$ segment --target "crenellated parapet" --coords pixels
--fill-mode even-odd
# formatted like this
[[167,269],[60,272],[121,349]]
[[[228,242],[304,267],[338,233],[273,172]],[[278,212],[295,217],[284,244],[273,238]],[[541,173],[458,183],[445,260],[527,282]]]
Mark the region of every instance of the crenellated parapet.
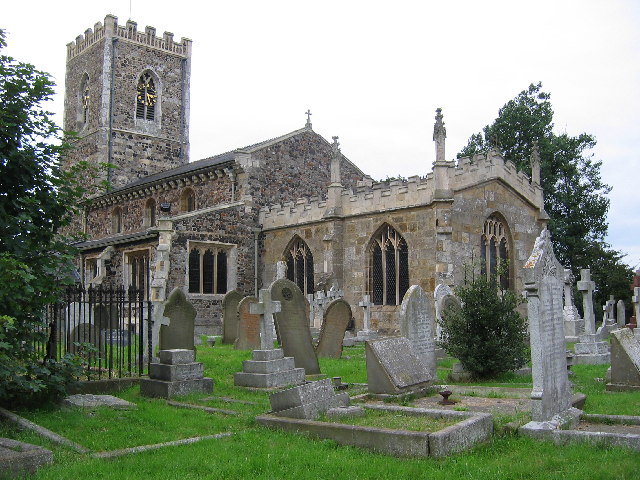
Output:
[[[377,213],[429,205],[441,200],[434,171],[424,177],[413,176],[403,181],[375,182],[365,176],[355,189],[343,189],[341,193],[341,217],[347,217]],[[519,172],[513,162],[507,161],[499,154],[493,151],[486,154],[478,154],[471,158],[463,158],[458,161],[442,162],[438,174],[447,175],[449,188],[453,193],[490,181],[498,180],[514,189],[528,202],[543,211],[542,189],[539,185],[530,183],[530,179],[526,174]],[[316,222],[327,219],[327,200],[316,198],[300,198],[297,201],[263,207],[260,211],[260,222],[265,230]]]
[[74,42],[67,44],[67,61],[75,57],[104,38],[117,38],[174,54],[180,56],[187,57],[191,57],[191,40],[183,37],[180,42],[175,42],[173,38],[173,33],[166,32],[161,36],[156,36],[156,28],[149,26],[145,27],[145,31],[138,31],[136,22],[128,20],[125,25],[118,25],[118,18],[112,15],[107,15],[104,20],[104,24],[97,22],[92,29],[90,28],[85,31],[83,35],[79,35]]

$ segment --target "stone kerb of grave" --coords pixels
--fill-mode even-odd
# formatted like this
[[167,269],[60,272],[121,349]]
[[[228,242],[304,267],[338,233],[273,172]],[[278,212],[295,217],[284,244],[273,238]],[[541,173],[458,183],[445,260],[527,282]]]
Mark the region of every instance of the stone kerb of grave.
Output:
[[313,347],[311,334],[309,328],[304,296],[296,284],[286,279],[279,279],[270,285],[271,298],[281,303],[281,311],[275,313],[275,318],[282,348],[286,357],[294,357],[296,368],[304,368],[306,375],[316,375],[321,373],[315,351]]
[[39,467],[45,465],[53,463],[53,454],[50,450],[34,445],[6,438],[0,438],[0,476],[3,478],[22,478],[26,474],[34,474]]
[[426,368],[432,378],[434,378],[436,373],[435,342],[435,329],[433,313],[433,299],[418,285],[412,285],[406,292],[402,302],[399,315],[400,331],[401,335],[409,340],[412,346],[413,351]]
[[421,390],[429,385],[433,378],[422,362],[415,354],[409,340],[403,337],[393,337],[384,339],[367,341],[365,345],[366,363],[368,383],[368,392],[375,394],[389,394],[394,395]]
[[233,344],[237,338],[238,332],[238,305],[243,297],[241,293],[236,290],[232,290],[224,296],[222,301],[223,317],[223,333],[222,344]]
[[142,396],[168,398],[185,395],[191,393],[211,393],[213,389],[213,380],[204,376],[204,364],[195,361],[195,351],[187,349],[170,349],[168,350],[160,350],[159,355],[160,363],[151,363],[149,371],[149,379],[144,378],[140,379],[140,392]]
[[249,296],[242,299],[238,305],[238,334],[234,344],[234,349],[245,350],[256,350],[261,348],[260,339],[260,314],[253,314],[250,312],[251,304],[256,304],[259,300],[254,296]]
[[536,240],[532,253],[524,267],[524,274],[531,347],[533,386],[531,397],[532,413],[532,421],[522,428],[528,432],[553,429],[574,424],[578,421],[581,411],[572,407],[570,384],[568,380],[563,319],[563,269],[554,254],[549,232],[546,228]]
[[179,349],[194,350],[194,339],[196,310],[193,306],[187,299],[185,294],[180,287],[176,287],[170,294],[164,305],[163,315],[169,319],[169,325],[162,324],[160,328],[160,341],[159,339],[160,350],[168,350]]
[[610,391],[640,391],[640,340],[633,330],[622,328],[612,332],[611,341],[611,376],[610,383],[606,384],[606,389]]
[[336,299],[329,304],[325,311],[318,344],[316,348],[316,353],[318,357],[341,358],[343,341],[352,313],[350,305],[344,299]]

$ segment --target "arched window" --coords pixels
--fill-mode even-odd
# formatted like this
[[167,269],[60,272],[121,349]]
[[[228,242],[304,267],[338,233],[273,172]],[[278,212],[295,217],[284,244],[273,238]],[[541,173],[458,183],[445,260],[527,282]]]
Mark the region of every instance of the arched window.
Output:
[[192,211],[196,209],[195,192],[191,188],[187,188],[183,190],[180,199],[180,210],[183,212],[188,212]]
[[89,93],[89,79],[88,74],[85,73],[82,78],[80,85],[79,96],[78,123],[78,128],[79,130],[85,127],[88,121],[88,114],[90,98]]
[[481,274],[486,275],[488,279],[497,279],[500,283],[502,290],[510,288],[510,245],[509,235],[506,222],[497,215],[493,214],[485,221],[480,241],[480,262]]
[[157,101],[157,94],[155,82],[150,72],[144,72],[140,77],[137,85],[136,102],[136,118],[152,121],[155,120],[155,109]]
[[227,292],[227,279],[228,275],[227,260],[228,256],[227,249],[216,245],[208,244],[194,245],[189,252],[188,265],[188,277],[189,293],[214,294],[223,294]]
[[384,225],[372,239],[369,249],[369,286],[368,290],[375,305],[399,305],[409,287],[408,248],[406,241],[395,229],[388,225]]
[[111,217],[111,233],[122,233],[123,229],[122,216],[122,209],[118,206],[113,209]]
[[150,198],[145,202],[144,219],[144,225],[152,227],[156,225],[156,202],[154,198]]
[[314,294],[314,268],[313,255],[305,242],[297,236],[291,243],[285,254],[287,266],[287,278],[297,284],[304,295],[310,294]]

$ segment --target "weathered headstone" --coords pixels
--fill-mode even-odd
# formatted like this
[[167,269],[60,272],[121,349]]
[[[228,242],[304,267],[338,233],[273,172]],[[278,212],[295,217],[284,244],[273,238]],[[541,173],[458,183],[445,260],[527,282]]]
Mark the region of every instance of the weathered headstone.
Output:
[[188,301],[184,292],[180,287],[176,287],[170,294],[164,305],[163,316],[169,318],[169,325],[161,325],[160,330],[160,338],[159,342],[160,350],[166,350],[181,349],[194,350],[194,323],[196,315],[196,311],[192,304]]
[[355,342],[363,342],[377,338],[377,333],[371,329],[371,307],[374,305],[371,301],[369,295],[364,295],[362,301],[357,305],[363,308],[363,329],[356,332]]
[[610,297],[605,304],[604,309],[603,323],[606,323],[607,326],[612,326],[616,324],[616,318],[614,314],[615,305],[616,305],[615,299],[613,295],[610,295]]
[[299,386],[277,392],[270,395],[270,403],[274,415],[285,417],[303,419],[316,419],[330,408],[340,407],[349,405],[349,397],[347,393],[336,394],[329,378],[318,381],[309,382]]
[[578,341],[578,336],[584,332],[584,320],[580,318],[578,311],[574,303],[573,296],[573,287],[574,277],[572,274],[570,269],[564,269],[564,306],[563,311],[565,331],[565,341],[570,342],[574,342]]
[[433,314],[433,299],[418,285],[412,285],[406,292],[402,302],[399,315],[400,331],[402,336],[408,339],[411,344],[416,355],[426,368],[433,379],[436,373],[435,340],[435,328]]
[[237,338],[238,330],[238,305],[243,297],[241,293],[236,290],[230,290],[224,297],[222,302],[223,316],[223,333],[222,344],[233,344]]
[[595,288],[595,283],[591,281],[589,269],[581,269],[581,280],[577,282],[578,290],[582,292],[583,296],[584,326],[584,333],[579,336],[579,342],[574,345],[575,354],[573,358],[574,364],[600,364],[609,363],[609,347],[607,342],[603,341],[603,338],[606,334],[606,322],[603,322],[603,326],[596,332],[595,325],[595,317],[593,309],[593,292]]
[[536,240],[532,253],[524,267],[524,275],[529,325],[532,362],[533,390],[531,395],[532,403],[532,421],[523,428],[529,431],[553,429],[576,423],[581,412],[571,406],[571,393],[567,370],[563,317],[563,292],[564,282],[563,268],[555,257],[549,232],[546,228]]
[[616,309],[617,324],[618,328],[624,328],[626,324],[626,318],[625,305],[623,300],[622,299],[617,302]]
[[324,313],[324,318],[316,351],[318,357],[340,358],[342,353],[342,346],[347,326],[351,318],[352,314],[350,305],[344,299],[336,299],[329,304]]
[[392,337],[384,339],[367,341],[365,344],[368,391],[375,394],[399,394],[418,390],[427,387],[433,379],[427,369],[415,354],[409,340],[403,337]]
[[169,398],[194,393],[211,393],[213,389],[213,379],[204,376],[204,364],[195,361],[195,351],[191,349],[170,349],[159,351],[160,363],[151,363],[149,371],[149,378],[140,378],[140,394],[149,397]]
[[611,391],[623,391],[627,390],[640,391],[640,340],[633,330],[624,328],[613,331],[611,337],[611,379],[606,388]]
[[275,280],[284,279],[286,278],[287,269],[287,265],[285,261],[278,261],[276,264],[276,275]]
[[242,299],[238,305],[238,314],[239,318],[238,327],[238,334],[234,346],[235,349],[246,350],[255,350],[261,348],[260,339],[260,315],[250,313],[251,304],[257,303],[258,299],[254,296],[249,296]]
[[296,284],[286,279],[281,279],[274,282],[270,287],[271,296],[275,301],[279,301],[281,305],[281,311],[275,313],[275,318],[278,328],[282,348],[285,356],[294,358],[296,367],[305,369],[307,375],[321,374],[316,354],[312,343],[312,339],[306,315],[306,309],[304,296]]
[[275,313],[281,311],[281,302],[272,300],[270,289],[261,289],[259,293],[259,302],[250,304],[249,310],[251,314],[256,314],[260,315],[260,345],[262,350],[273,350],[274,315]]

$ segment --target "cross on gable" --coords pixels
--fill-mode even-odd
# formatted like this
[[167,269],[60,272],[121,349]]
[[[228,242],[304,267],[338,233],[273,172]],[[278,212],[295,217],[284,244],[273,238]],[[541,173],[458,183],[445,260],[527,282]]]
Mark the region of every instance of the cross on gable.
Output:
[[261,289],[259,293],[259,301],[256,303],[251,303],[249,308],[251,314],[257,314],[261,315],[260,330],[261,349],[269,350],[273,349],[273,327],[274,323],[273,314],[281,311],[281,302],[277,301],[271,300],[271,293],[269,289]]
[[305,113],[307,116],[307,120],[306,125],[307,127],[311,127],[311,123],[310,118],[312,114],[309,108]]

